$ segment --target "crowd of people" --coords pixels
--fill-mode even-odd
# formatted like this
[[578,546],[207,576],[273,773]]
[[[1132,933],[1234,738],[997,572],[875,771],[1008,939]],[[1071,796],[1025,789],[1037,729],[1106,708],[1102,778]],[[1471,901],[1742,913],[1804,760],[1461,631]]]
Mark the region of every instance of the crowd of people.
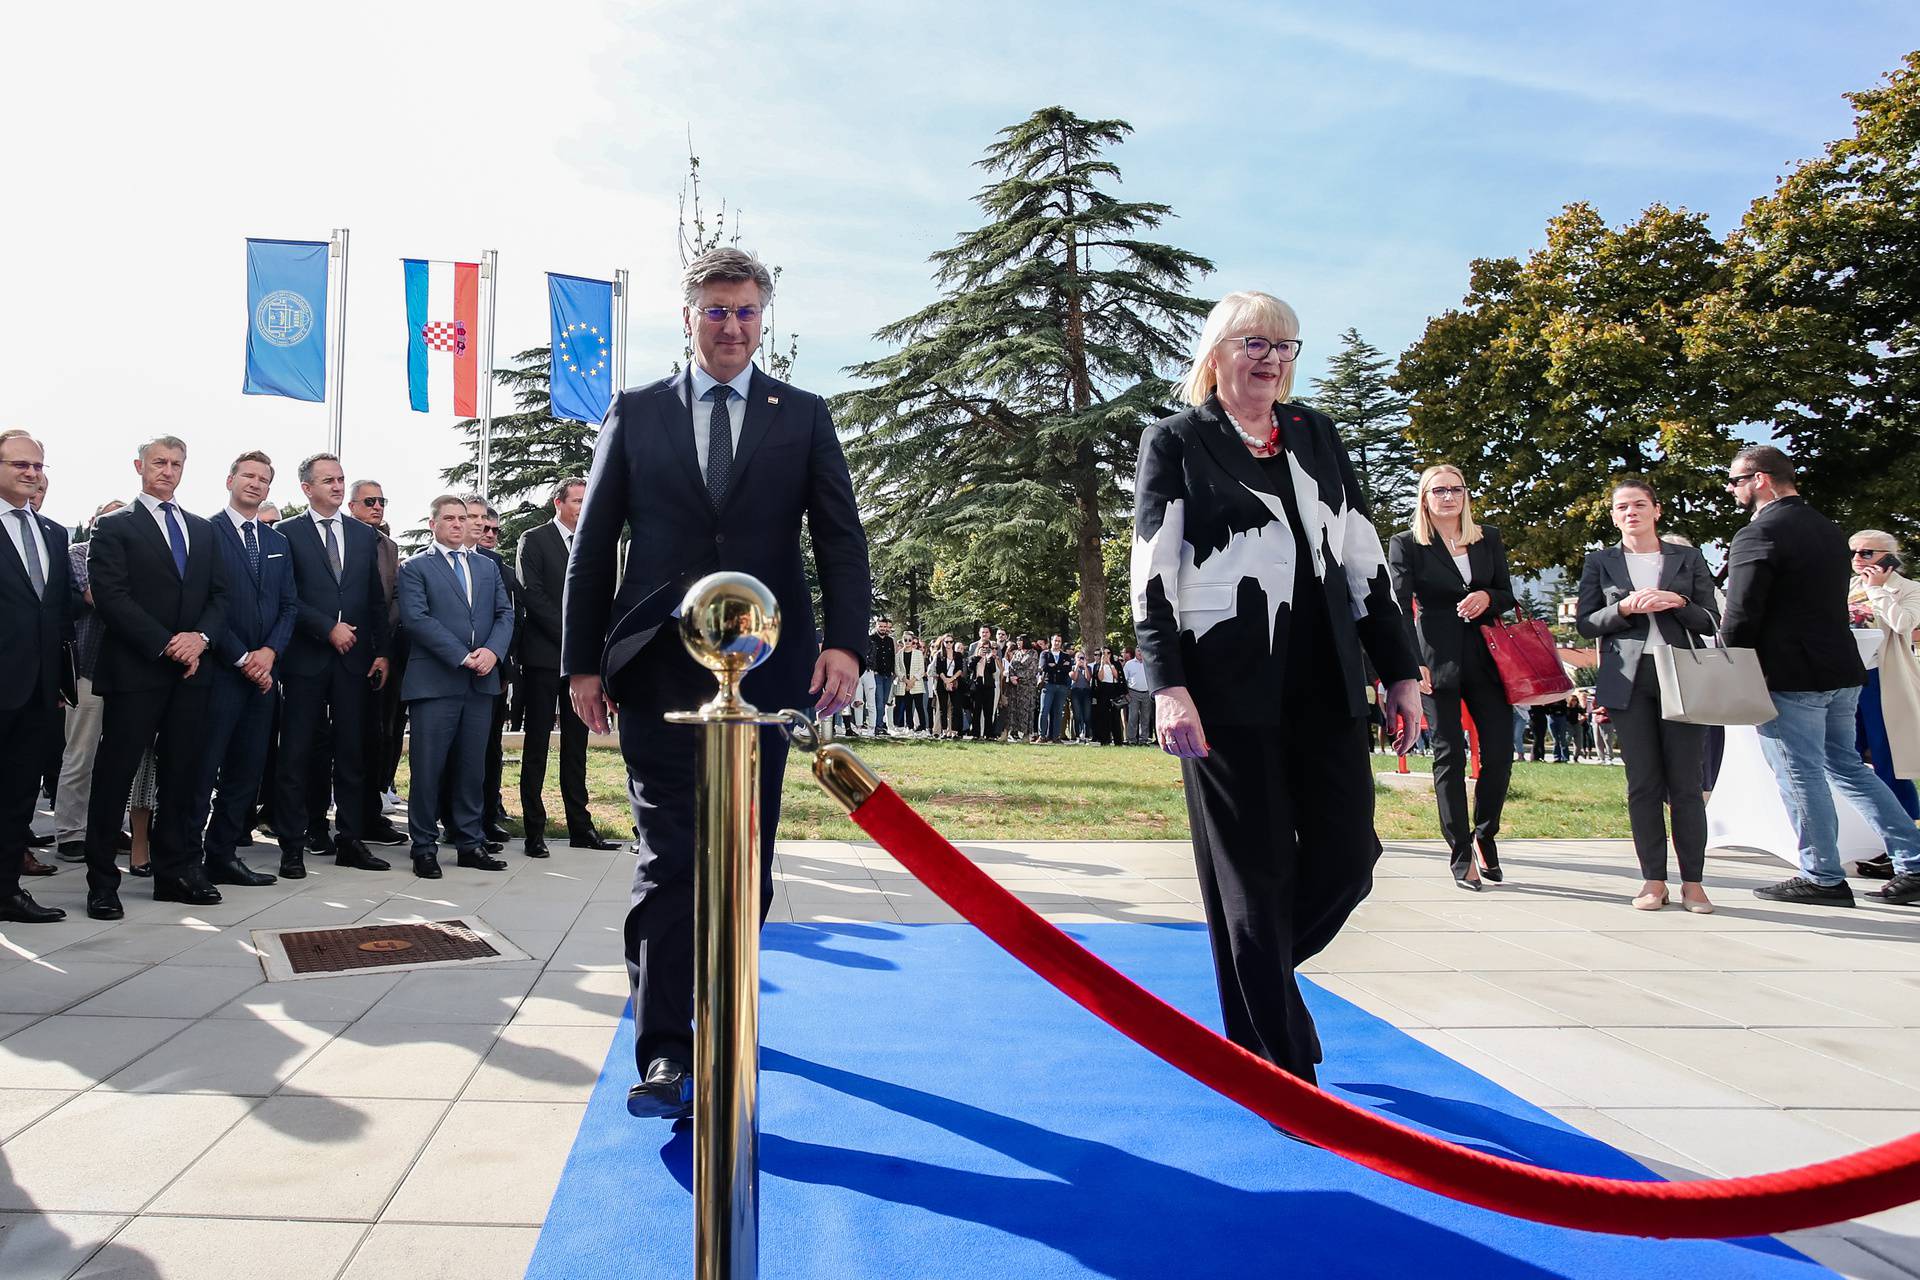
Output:
[[929,642],[907,628],[895,636],[890,618],[880,618],[868,642],[868,659],[853,703],[837,717],[836,728],[846,735],[1112,746],[1153,746],[1153,704],[1144,664],[1133,647],[1066,648],[1059,633],[1044,641],[983,624],[971,640],[958,641],[950,631]]
[[[443,494],[431,503],[429,548],[405,557],[392,537],[383,487],[371,478],[349,482],[338,456],[319,452],[297,464],[305,511],[287,520],[267,498],[277,473],[269,455],[249,450],[228,466],[226,508],[204,519],[174,501],[189,451],[179,437],[157,436],[138,447],[134,501],[103,503],[77,540],[37,513],[49,480],[42,443],[18,430],[0,433],[0,517],[23,572],[8,579],[0,653],[34,677],[0,727],[7,845],[0,845],[0,922],[46,923],[65,913],[36,903],[19,878],[55,875],[63,862],[85,866],[89,917],[119,919],[121,873],[150,881],[155,899],[203,905],[221,902],[221,891],[305,877],[310,856],[365,873],[392,869],[373,846],[407,846],[415,876],[438,879],[443,840],[463,867],[504,870],[503,735],[511,717],[526,724],[520,793],[527,857],[547,858],[544,788],[552,727],[561,722],[560,778],[570,845],[614,848],[594,830],[586,801],[586,727],[560,699],[559,648],[567,549],[586,481],[572,477],[553,489],[553,520],[522,539],[518,573],[497,554],[500,514],[480,496]],[[403,752],[410,763],[406,831],[390,819]],[[248,864],[257,833],[278,845],[273,872]],[[53,805],[53,831],[25,838],[42,794]]]

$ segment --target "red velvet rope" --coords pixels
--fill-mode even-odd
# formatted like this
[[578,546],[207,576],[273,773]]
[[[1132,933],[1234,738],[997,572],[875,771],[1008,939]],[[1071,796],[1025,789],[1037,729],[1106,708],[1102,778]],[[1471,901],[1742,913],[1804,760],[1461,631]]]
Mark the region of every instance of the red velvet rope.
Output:
[[1369,1168],[1432,1192],[1499,1212],[1555,1225],[1615,1234],[1702,1238],[1760,1236],[1843,1221],[1920,1199],[1920,1133],[1841,1158],[1780,1172],[1728,1179],[1670,1183],[1590,1177],[1537,1167],[1471,1150],[1417,1131],[1331,1096],[1247,1052],[1148,992],[1074,942],[981,871],[884,784],[851,815],[856,823],[955,910],[1055,987],[1117,1030],[1202,1083],[1285,1129]]

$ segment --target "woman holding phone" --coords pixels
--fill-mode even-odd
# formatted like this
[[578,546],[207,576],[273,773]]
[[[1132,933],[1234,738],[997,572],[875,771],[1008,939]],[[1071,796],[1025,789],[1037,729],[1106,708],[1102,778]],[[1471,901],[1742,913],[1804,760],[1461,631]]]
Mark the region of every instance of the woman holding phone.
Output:
[[[1920,621],[1920,583],[1903,576],[1898,541],[1882,530],[1859,530],[1849,539],[1854,577],[1849,598],[1856,626],[1878,627],[1882,637],[1877,659],[1870,662],[1857,713],[1874,771],[1886,782],[1910,818],[1920,819],[1920,800],[1913,779],[1920,776],[1920,662],[1914,655],[1912,640]],[[1859,874],[1874,878],[1890,879],[1894,868],[1885,853],[1858,864]]]

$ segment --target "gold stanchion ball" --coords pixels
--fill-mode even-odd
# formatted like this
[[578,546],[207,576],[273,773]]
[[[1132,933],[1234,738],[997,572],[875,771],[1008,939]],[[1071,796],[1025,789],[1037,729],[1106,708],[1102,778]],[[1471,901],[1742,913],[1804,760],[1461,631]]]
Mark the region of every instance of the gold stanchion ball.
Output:
[[778,603],[772,592],[757,579],[744,573],[724,572],[708,575],[692,585],[683,601],[680,620],[681,637],[689,652],[702,665],[718,673],[741,675],[767,659],[777,642],[781,623]]

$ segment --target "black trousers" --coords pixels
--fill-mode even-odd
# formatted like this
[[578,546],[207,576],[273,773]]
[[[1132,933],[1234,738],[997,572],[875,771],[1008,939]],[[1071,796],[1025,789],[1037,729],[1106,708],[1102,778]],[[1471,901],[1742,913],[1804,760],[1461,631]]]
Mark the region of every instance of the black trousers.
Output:
[[1207,917],[1227,1038],[1311,1083],[1322,1056],[1320,1042],[1294,973],[1297,967],[1326,947],[1369,891],[1381,847],[1373,827],[1374,794],[1364,719],[1307,722],[1304,718],[1285,727],[1207,725],[1208,756],[1181,761],[1199,878]]
[[1608,708],[1625,762],[1630,827],[1644,880],[1665,882],[1668,873],[1666,808],[1671,808],[1673,842],[1683,883],[1702,882],[1708,827],[1702,787],[1706,727],[1664,720],[1657,674],[1652,656],[1643,654],[1635,673],[1631,697],[1626,708]]
[[[1492,847],[1500,828],[1500,820],[1509,787],[1514,750],[1512,709],[1500,681],[1467,674],[1460,688],[1436,689],[1432,695],[1436,719],[1432,741],[1432,765],[1441,831],[1449,847],[1451,868],[1455,878],[1464,878],[1472,866],[1476,838]],[[1463,703],[1472,719],[1480,744],[1481,775],[1475,783],[1471,815],[1467,806],[1466,781],[1471,769],[1471,753],[1461,713]]]
[[389,674],[380,689],[369,689],[367,713],[362,730],[363,793],[362,811],[369,827],[381,827],[385,821],[382,793],[392,787],[398,757],[389,752],[389,726],[397,716],[404,725],[404,712],[395,709],[402,707],[399,695],[404,668],[404,660],[390,657]]
[[[696,773],[700,729],[663,722],[665,712],[693,709],[713,697],[714,678],[688,655],[675,628],[665,627],[634,661],[638,671],[622,678],[619,728],[637,838],[637,856],[630,909],[625,922],[625,952],[633,992],[636,1058],[642,1077],[651,1061],[664,1056],[691,1066],[694,965],[694,896]],[[785,735],[771,726],[761,731],[761,921],[772,902],[772,864],[787,746]]]
[[148,746],[156,749],[157,806],[151,836],[151,865],[155,875],[182,879],[199,877],[202,857],[200,833],[192,828],[193,798],[200,778],[209,696],[209,683],[176,681],[157,689],[103,693],[102,737],[96,760],[89,805],[86,850],[88,884],[90,893],[116,893],[120,877],[116,863],[117,845],[135,777]]
[[[283,675],[284,696],[278,779],[274,806],[275,828],[284,851],[304,851],[314,826],[324,824],[324,799],[316,809],[312,799],[317,777],[330,780],[335,809],[335,826],[339,839],[362,839],[367,832],[363,765],[364,723],[369,703],[367,677],[350,672],[342,663],[330,659],[322,672],[314,676]],[[323,728],[331,727],[331,769],[316,752],[317,740]]]
[[17,891],[41,789],[46,737],[63,720],[51,700],[31,692],[22,706],[0,712],[0,895]]
[[547,820],[543,792],[556,714],[560,728],[559,781],[569,840],[582,843],[595,835],[588,804],[586,773],[589,732],[585,723],[575,714],[558,670],[523,669],[521,675],[525,690],[525,722],[520,783],[520,799],[527,836],[544,836]]
[[205,833],[203,848],[208,862],[234,858],[240,839],[250,830],[253,805],[259,793],[274,710],[275,693],[263,691],[235,671],[219,669],[214,672],[202,745],[203,754],[190,822],[192,831]]
[[498,828],[505,816],[503,798],[501,793],[503,770],[503,738],[509,711],[509,699],[504,691],[492,699],[485,755],[482,795],[483,826],[489,830]]

